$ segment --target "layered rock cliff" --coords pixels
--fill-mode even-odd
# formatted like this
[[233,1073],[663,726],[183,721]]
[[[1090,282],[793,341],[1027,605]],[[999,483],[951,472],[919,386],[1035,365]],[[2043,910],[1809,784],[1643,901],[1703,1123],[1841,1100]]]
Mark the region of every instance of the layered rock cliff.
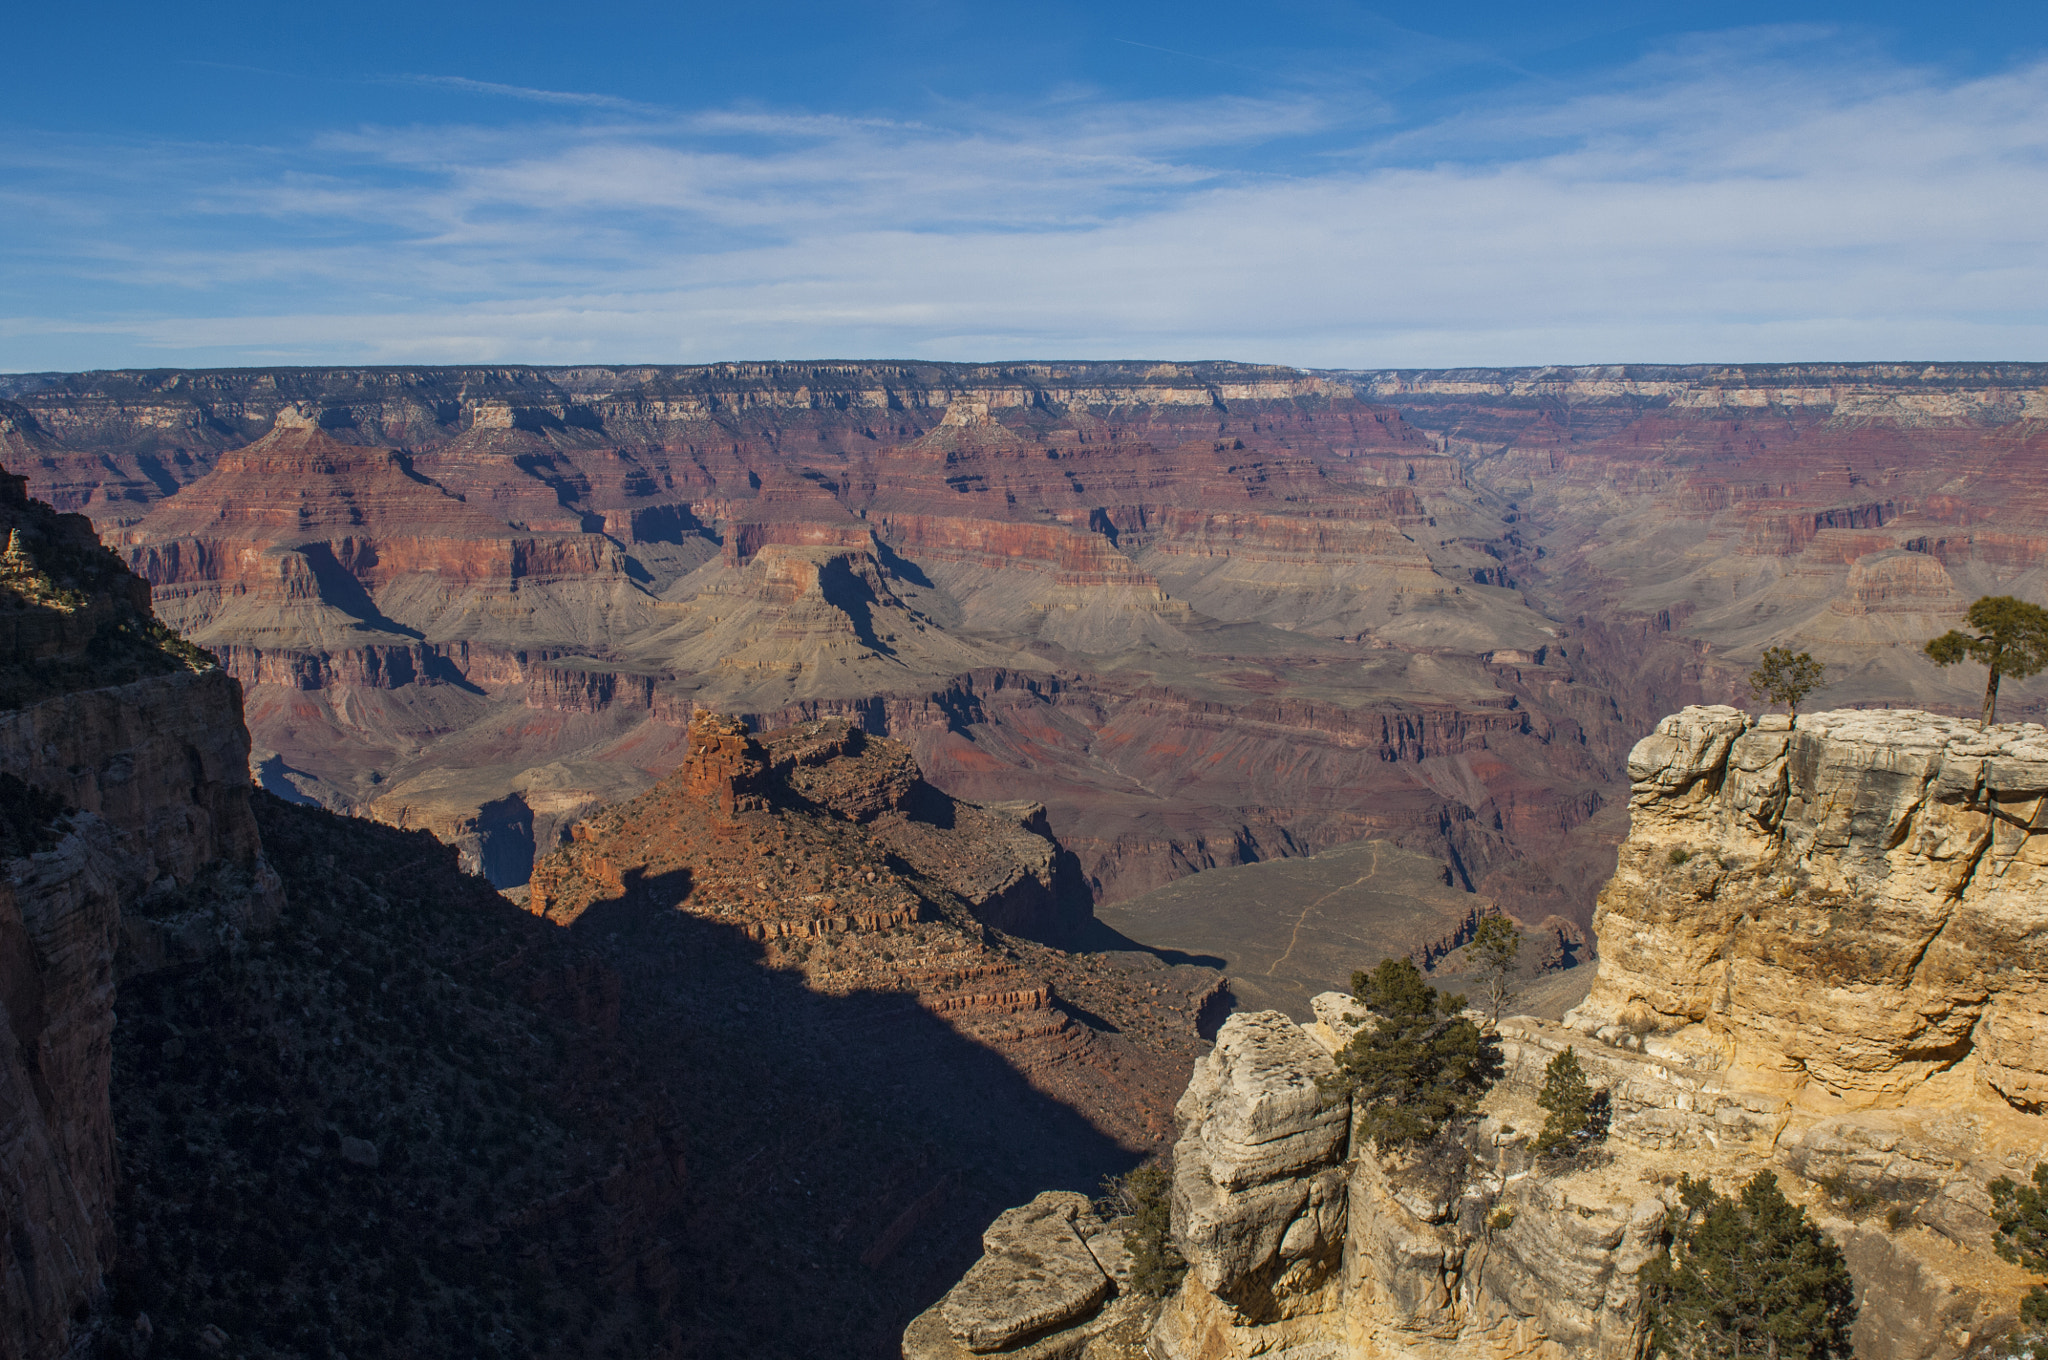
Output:
[[[1420,1153],[1380,1154],[1317,1081],[1369,1013],[1341,993],[1316,998],[1317,1023],[1301,1028],[1276,1012],[1232,1016],[1180,1102],[1173,1235],[1191,1265],[1180,1291],[1158,1305],[1148,1344],[1154,1360],[1206,1360],[1274,1353],[1320,1357],[1635,1356],[1644,1340],[1639,1271],[1658,1251],[1680,1173],[1734,1185],[1767,1168],[1841,1245],[1857,1286],[1856,1352],[1869,1360],[1947,1360],[2012,1327],[2029,1278],[1995,1256],[1986,1183],[2002,1175],[2025,1178],[2042,1155],[2041,878],[2048,832],[2048,730],[2024,723],[1991,729],[1912,710],[1754,718],[1727,707],[1695,707],[1665,720],[1631,754],[1631,829],[1595,920],[1602,960],[1590,997],[1560,1025],[1518,1017],[1499,1026],[1506,1072],[1457,1143]],[[1567,1163],[1532,1156],[1545,1066],[1568,1045],[1611,1104],[1611,1125],[1600,1153]],[[938,1351],[912,1333],[906,1356]]]
[[933,782],[970,801],[1038,801],[1100,901],[1131,896],[1190,871],[1382,836],[1438,856],[1471,882],[1525,868],[1500,886],[1584,924],[1590,895],[1546,870],[1551,832],[1585,825],[1623,751],[1611,703],[1575,664],[1569,629],[1516,590],[1496,500],[1397,412],[1317,375],[1243,364],[794,364],[612,369],[411,369],[77,375],[26,393],[6,412],[8,446],[63,508],[87,511],[156,587],[161,607],[243,682],[268,789],[447,835],[502,886],[516,886],[580,810],[643,790],[681,758],[688,716],[699,707],[744,714],[761,730],[831,715],[910,743]]

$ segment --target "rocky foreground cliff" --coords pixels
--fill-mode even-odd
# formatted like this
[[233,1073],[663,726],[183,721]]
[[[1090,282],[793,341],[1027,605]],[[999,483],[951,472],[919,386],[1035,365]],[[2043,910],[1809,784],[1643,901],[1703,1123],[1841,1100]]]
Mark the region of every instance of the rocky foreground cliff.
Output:
[[[1181,1099],[1174,1159],[1173,1238],[1190,1267],[1177,1293],[1150,1305],[1114,1284],[1118,1234],[1091,1257],[1103,1283],[1054,1307],[997,1232],[973,1282],[912,1325],[903,1352],[916,1360],[984,1354],[1220,1360],[1224,1357],[1635,1357],[1645,1341],[1640,1271],[1658,1252],[1681,1173],[1733,1186],[1766,1167],[1840,1244],[1857,1284],[1856,1353],[1867,1360],[1956,1358],[2013,1327],[2030,1278],[1995,1255],[1987,1183],[2002,1175],[2024,1180],[2045,1149],[2041,930],[2048,908],[2048,730],[2026,723],[1993,728],[1906,710],[1754,718],[1728,707],[1694,707],[1666,720],[1631,754],[1631,831],[1595,918],[1602,958],[1592,993],[1560,1026],[1522,1018],[1500,1024],[1505,1073],[1454,1147],[1382,1156],[1360,1136],[1355,1112],[1325,1089],[1336,1051],[1371,1015],[1344,993],[1319,997],[1311,1027],[1272,1011],[1232,1017]],[[1535,1102],[1549,1060],[1569,1045],[1612,1104],[1611,1127],[1601,1151],[1569,1162],[1535,1157],[1531,1140],[1545,1117]],[[1076,1208],[1065,1230],[1095,1246]]]

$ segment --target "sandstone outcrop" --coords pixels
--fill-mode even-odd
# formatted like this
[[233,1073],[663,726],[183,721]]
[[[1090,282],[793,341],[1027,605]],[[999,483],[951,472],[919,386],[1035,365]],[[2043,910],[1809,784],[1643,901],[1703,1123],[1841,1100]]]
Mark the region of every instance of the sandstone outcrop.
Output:
[[1111,1279],[1090,1251],[1086,1236],[1103,1232],[1084,1196],[1050,1191],[1024,1207],[1005,1212],[983,1235],[984,1256],[938,1307],[949,1331],[973,1352],[1010,1349],[1019,1339],[1056,1327],[1095,1309],[1111,1292]]
[[1342,1235],[1345,1179],[1333,1169],[1347,1149],[1349,1102],[1332,1098],[1318,1082],[1334,1075],[1335,1065],[1322,1047],[1278,1012],[1254,1012],[1226,1021],[1211,1052],[1198,1066],[1175,1112],[1183,1130],[1175,1149],[1173,1212],[1176,1238],[1202,1288],[1220,1297],[1243,1300],[1254,1315],[1268,1298],[1282,1299],[1318,1284]]
[[1781,717],[1753,721],[1732,708],[1692,708],[1668,720],[1631,755],[1632,827],[1615,877],[1601,897],[1602,968],[1579,1023],[1600,1028],[1668,1033],[1670,1042],[1698,1044],[1747,1080],[1808,1099],[1862,1108],[1951,1103],[1961,1094],[1985,1089],[2021,1111],[2038,1111],[2048,1091],[2048,1018],[2038,997],[2048,964],[2035,941],[2048,904],[2048,730],[2029,724],[1993,728],[1915,711],[1809,713],[1790,731]]
[[[1636,1356],[1644,1340],[1639,1271],[1659,1250],[1678,1175],[1709,1176],[1726,1189],[1767,1168],[1841,1246],[1857,1286],[1856,1352],[1868,1360],[1953,1360],[2012,1327],[2029,1277],[1995,1256],[1986,1183],[2001,1175],[2025,1178],[2042,1155],[2038,933],[2040,807],[2048,798],[2048,731],[2025,723],[1993,728],[1916,711],[1833,711],[1785,719],[1707,705],[1666,718],[1630,755],[1632,829],[1594,921],[1603,952],[1591,994],[1561,1025],[1521,1016],[1499,1024],[1504,1074],[1456,1145],[1384,1154],[1359,1138],[1346,1111],[1321,1107],[1314,1078],[1370,1014],[1343,993],[1317,996],[1305,1030],[1276,1012],[1232,1016],[1178,1106],[1173,1233],[1191,1268],[1149,1333],[1153,1360],[1214,1360],[1276,1353],[1324,1358]],[[1569,1163],[1532,1155],[1545,1068],[1567,1046],[1608,1102],[1611,1122],[1600,1152]]]

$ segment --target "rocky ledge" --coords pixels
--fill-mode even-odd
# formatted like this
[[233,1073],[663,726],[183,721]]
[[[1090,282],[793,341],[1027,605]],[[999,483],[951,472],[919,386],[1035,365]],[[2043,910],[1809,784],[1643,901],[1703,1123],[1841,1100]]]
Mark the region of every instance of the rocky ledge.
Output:
[[1795,730],[1780,716],[1752,719],[1730,707],[1693,707],[1665,720],[1630,755],[1631,830],[1595,917],[1602,958],[1596,984],[1573,1022],[1625,1043],[1651,1033],[1740,1074],[1747,1084],[1824,1108],[1837,1101],[1854,1107],[1948,1106],[1977,1094],[2034,1113],[2048,1094],[2048,728],[2030,724],[1992,727],[1915,711],[1827,712],[1804,716]]
[[[1602,956],[1592,994],[1562,1025],[1521,1017],[1500,1022],[1504,1074],[1456,1145],[1384,1156],[1358,1135],[1353,1111],[1325,1097],[1316,1079],[1368,1015],[1343,993],[1316,998],[1316,1023],[1301,1028],[1276,1011],[1230,1017],[1178,1106],[1172,1232],[1190,1267],[1178,1292],[1156,1305],[1145,1352],[1154,1360],[1573,1357],[1634,1357],[1644,1343],[1639,1271],[1656,1253],[1679,1175],[1708,1176],[1726,1190],[1766,1168],[1841,1246],[1857,1285],[1856,1353],[1864,1360],[1950,1360],[2011,1328],[2029,1277],[1995,1256],[1987,1183],[2002,1174],[2024,1180],[2043,1153],[2048,1033],[2042,1014],[2048,931],[2048,730],[2030,724],[1991,728],[1917,712],[1840,712],[1756,719],[1727,707],[1695,707],[1667,719],[1630,756],[1632,827],[1594,922]],[[1546,1064],[1568,1045],[1612,1106],[1611,1130],[1599,1151],[1569,1164],[1536,1159],[1531,1147]],[[1074,1312],[1074,1337],[1102,1313]],[[1031,1342],[1056,1349],[1060,1331]]]

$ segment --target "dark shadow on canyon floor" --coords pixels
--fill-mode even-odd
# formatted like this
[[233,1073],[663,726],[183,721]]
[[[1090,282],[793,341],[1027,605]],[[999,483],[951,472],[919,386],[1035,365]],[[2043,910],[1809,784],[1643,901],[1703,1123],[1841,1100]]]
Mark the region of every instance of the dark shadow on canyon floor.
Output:
[[824,996],[762,962],[760,947],[733,928],[668,909],[679,883],[641,884],[565,929],[539,921],[456,869],[453,853],[430,838],[257,796],[263,835],[291,902],[278,936],[207,963],[124,986],[116,1035],[115,1107],[124,1174],[113,1307],[119,1319],[150,1312],[157,1356],[201,1355],[205,1327],[226,1331],[237,1352],[256,1356],[403,1355],[893,1357],[903,1324],[938,1297],[979,1254],[979,1232],[998,1211],[1050,1187],[1090,1190],[1135,1159],[1073,1110],[1038,1092],[1000,1058],[893,991]]

